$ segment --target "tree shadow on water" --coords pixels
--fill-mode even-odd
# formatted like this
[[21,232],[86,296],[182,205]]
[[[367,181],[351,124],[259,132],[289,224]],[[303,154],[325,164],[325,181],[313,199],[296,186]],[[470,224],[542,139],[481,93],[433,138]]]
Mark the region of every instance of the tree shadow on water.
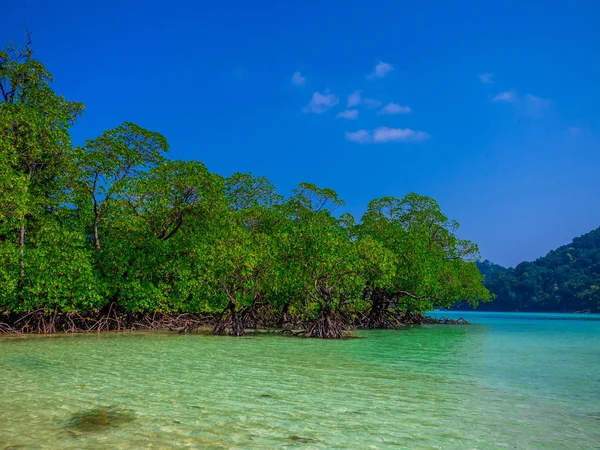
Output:
[[89,410],[80,411],[72,415],[65,426],[66,430],[76,435],[80,433],[90,433],[101,432],[133,422],[136,418],[135,414],[127,410],[115,407],[100,407]]

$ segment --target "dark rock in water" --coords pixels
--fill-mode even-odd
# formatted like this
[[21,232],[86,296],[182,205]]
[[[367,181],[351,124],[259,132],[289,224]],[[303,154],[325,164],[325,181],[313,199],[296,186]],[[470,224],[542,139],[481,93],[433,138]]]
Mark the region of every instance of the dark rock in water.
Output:
[[268,394],[263,394],[259,395],[259,398],[275,398],[272,395]]
[[135,420],[135,416],[132,412],[118,408],[106,407],[102,407],[76,413],[70,418],[66,428],[81,432],[101,432],[109,428],[117,427],[131,422]]
[[316,439],[308,438],[295,435],[291,435],[293,436],[289,436],[289,439],[296,442],[301,443],[307,443],[320,442]]
[[366,413],[358,411],[352,411],[352,414],[361,415],[365,415]]
[[177,420],[173,420],[173,423],[177,424],[181,424],[181,422]]

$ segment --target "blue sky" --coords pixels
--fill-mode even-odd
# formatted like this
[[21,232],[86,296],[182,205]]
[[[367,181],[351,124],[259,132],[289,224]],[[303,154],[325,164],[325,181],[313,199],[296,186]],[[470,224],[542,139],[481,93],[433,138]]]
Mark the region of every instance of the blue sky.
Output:
[[170,157],[201,160],[213,171],[225,175],[242,170],[269,177],[285,195],[302,180],[335,189],[347,203],[347,210],[359,218],[372,198],[389,195],[400,197],[412,191],[437,198],[446,214],[461,223],[460,235],[478,243],[483,257],[506,266],[533,259],[600,225],[600,30],[600,3],[593,1],[351,1],[228,1],[210,2],[170,0],[81,2],[20,0],[4,6],[0,42],[23,42],[23,24],[32,30],[37,57],[54,73],[56,91],[87,105],[85,116],[72,131],[76,145],[128,120],[164,134],[171,144]]

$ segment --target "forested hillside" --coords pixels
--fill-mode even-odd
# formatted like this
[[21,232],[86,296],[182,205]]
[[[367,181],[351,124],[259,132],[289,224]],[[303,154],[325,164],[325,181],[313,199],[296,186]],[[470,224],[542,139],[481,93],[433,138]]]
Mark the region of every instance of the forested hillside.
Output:
[[80,119],[85,105],[71,101],[53,91],[51,74],[35,59],[29,42],[22,48],[10,47],[0,54],[0,332],[40,332],[100,330],[165,327],[185,330],[208,323],[216,334],[242,335],[250,327],[275,328],[309,337],[338,338],[356,327],[395,327],[436,305],[449,306],[461,298],[473,305],[490,298],[475,263],[479,256],[476,244],[456,237],[457,223],[445,216],[434,199],[409,192],[403,199],[387,197],[372,200],[360,222],[339,210],[345,204],[333,190],[302,182],[287,199],[264,177],[238,173],[226,178],[209,171],[201,162],[169,160],[167,138],[129,121],[104,132],[79,147],[72,147],[69,128]]
[[596,311],[600,310],[600,227],[582,236],[575,238],[570,244],[559,247],[533,262],[522,262],[514,268],[507,269],[487,261],[477,264],[485,279],[485,285],[496,297],[492,302],[481,305],[479,309],[505,311],[540,311],[549,312]]

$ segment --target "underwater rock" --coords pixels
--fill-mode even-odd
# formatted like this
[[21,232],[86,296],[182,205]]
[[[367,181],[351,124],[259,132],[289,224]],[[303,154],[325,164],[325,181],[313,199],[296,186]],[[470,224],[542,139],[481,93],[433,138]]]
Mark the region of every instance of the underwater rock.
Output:
[[101,407],[79,412],[72,415],[65,428],[81,432],[100,432],[110,428],[118,427],[131,422],[135,420],[135,415],[130,411],[118,408],[110,407]]

